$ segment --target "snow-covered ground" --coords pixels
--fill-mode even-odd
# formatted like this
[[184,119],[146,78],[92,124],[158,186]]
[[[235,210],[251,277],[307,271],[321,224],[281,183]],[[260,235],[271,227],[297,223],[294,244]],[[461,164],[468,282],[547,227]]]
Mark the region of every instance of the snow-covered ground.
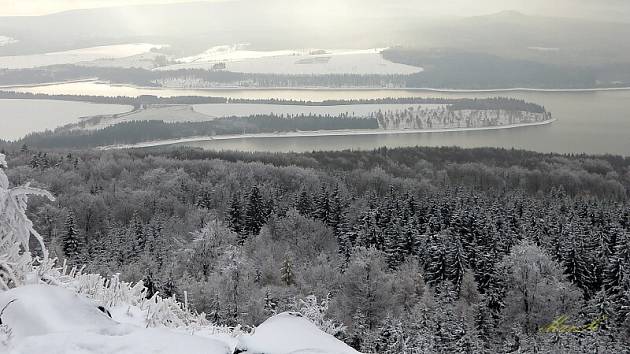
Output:
[[140,68],[150,70],[162,65],[169,60],[168,56],[161,53],[151,52],[147,52],[139,54],[120,58],[107,58],[78,63],[76,65],[91,67],[129,68]]
[[252,335],[244,335],[239,337],[236,349],[246,353],[293,354],[322,354],[326,353],[343,354],[358,354],[358,352],[330,335],[323,332],[312,323],[298,313],[291,313],[287,312],[272,317],[257,327]]
[[10,37],[0,35],[0,47],[8,45],[14,43],[18,42],[18,41]]
[[101,59],[123,58],[137,55],[149,52],[155,48],[161,48],[161,45],[142,43],[125,44],[92,47],[58,52],[31,55],[9,56],[4,56],[0,57],[0,68],[13,69],[31,68],[38,67],[61,64],[73,64]]
[[354,349],[319,329],[312,323],[297,313],[282,313],[272,317],[256,328],[252,334],[240,333],[236,336],[216,332],[209,328],[200,328],[193,332],[169,328],[152,328],[148,325],[146,312],[133,305],[119,305],[111,309],[111,318],[91,300],[70,290],[61,287],[45,285],[27,285],[0,293],[0,309],[5,308],[1,318],[0,337],[0,352],[10,354],[49,353],[82,354],[103,353],[113,354],[142,353],[232,354],[237,350],[241,353],[287,354],[291,353],[314,354],[359,354]]
[[96,125],[87,125],[85,129],[98,129],[123,122],[136,121],[161,120],[167,122],[193,122],[208,121],[214,119],[214,118],[195,111],[192,106],[186,105],[156,105],[148,108],[131,112],[127,114],[118,114],[101,118]]
[[381,53],[383,49],[349,50],[317,50],[313,49],[303,50],[255,51],[245,49],[244,45],[214,47],[203,53],[195,56],[181,58],[177,60],[178,64],[161,67],[155,70],[198,69],[205,69],[210,70],[219,68],[226,71],[248,73],[277,74],[409,74],[423,71],[422,68],[390,62],[382,57]]

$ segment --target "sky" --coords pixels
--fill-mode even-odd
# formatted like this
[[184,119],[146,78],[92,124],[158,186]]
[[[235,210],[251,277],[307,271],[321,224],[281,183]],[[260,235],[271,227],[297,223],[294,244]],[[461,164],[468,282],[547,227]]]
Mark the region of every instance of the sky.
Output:
[[[330,12],[339,11],[361,12],[365,15],[379,15],[385,8],[403,13],[410,11],[428,16],[442,16],[446,15],[471,16],[486,14],[509,10],[514,10],[533,15],[541,15],[588,18],[600,20],[609,20],[630,22],[630,0],[309,0],[301,2],[308,11]],[[95,8],[102,7],[164,3],[178,3],[189,2],[193,0],[0,0],[0,16],[23,16],[42,15],[75,9]],[[279,0],[242,0],[240,1],[275,2]],[[232,0],[204,0],[211,2]],[[295,7],[296,1],[291,0],[290,3]]]
[[[180,3],[191,2],[191,0],[0,0],[0,16],[36,16],[76,9],[107,7],[133,5],[153,4],[160,3]],[[205,0],[208,1],[227,1],[225,0]]]

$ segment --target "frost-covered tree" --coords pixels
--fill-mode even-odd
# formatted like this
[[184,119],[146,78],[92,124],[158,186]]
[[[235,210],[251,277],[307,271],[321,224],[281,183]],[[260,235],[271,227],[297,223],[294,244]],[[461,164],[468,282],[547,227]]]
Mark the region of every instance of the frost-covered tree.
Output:
[[550,323],[559,315],[571,315],[573,311],[577,309],[581,300],[581,293],[577,288],[567,281],[559,264],[554,261],[540,248],[528,242],[524,242],[513,247],[511,252],[498,266],[499,271],[506,286],[507,290],[505,301],[506,306],[503,312],[503,320],[506,328],[510,328],[514,325],[520,325],[525,333],[535,333],[540,326]]
[[340,336],[346,329],[345,325],[340,324],[329,318],[327,316],[331,299],[331,294],[329,294],[320,302],[315,295],[310,295],[303,299],[299,299],[297,303],[294,305],[297,311],[298,311],[317,326],[320,329],[326,333],[335,336]]
[[27,184],[25,186],[10,188],[8,179],[4,171],[8,167],[4,154],[0,154],[0,289],[5,290],[22,284],[28,279],[28,274],[33,272],[31,251],[28,243],[32,235],[39,244],[44,263],[48,261],[48,254],[42,237],[33,227],[32,223],[26,215],[27,201],[29,195],[43,196],[54,201],[53,197],[49,192],[31,187]]

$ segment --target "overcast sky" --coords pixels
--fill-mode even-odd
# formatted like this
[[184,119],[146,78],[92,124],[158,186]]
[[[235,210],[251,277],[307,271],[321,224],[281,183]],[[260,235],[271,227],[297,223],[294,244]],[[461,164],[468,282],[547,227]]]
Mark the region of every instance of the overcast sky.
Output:
[[[359,12],[365,15],[379,15],[384,8],[394,11],[401,11],[401,14],[409,14],[408,11],[428,16],[443,15],[456,15],[461,16],[485,14],[508,10],[515,10],[534,15],[542,15],[591,18],[602,20],[610,20],[630,22],[630,0],[309,0],[303,2],[309,11],[342,11]],[[80,8],[88,8],[159,3],[191,2],[191,0],[0,0],[0,15],[40,15]],[[277,0],[239,0],[243,1],[279,1]],[[286,0],[294,5],[297,0]],[[205,0],[209,1],[232,1],[230,0]]]

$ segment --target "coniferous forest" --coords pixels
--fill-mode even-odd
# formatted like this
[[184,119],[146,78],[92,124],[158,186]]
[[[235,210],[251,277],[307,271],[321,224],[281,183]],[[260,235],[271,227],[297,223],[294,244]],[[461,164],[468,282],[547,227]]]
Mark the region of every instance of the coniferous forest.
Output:
[[86,265],[87,271],[108,275],[119,273],[124,281],[143,281],[149,292],[181,298],[186,291],[191,307],[217,324],[256,326],[273,314],[295,309],[305,299],[319,304],[336,337],[365,353],[404,353],[449,352],[472,353],[520,352],[562,353],[571,352],[621,353],[627,351],[630,335],[630,159],[612,156],[560,155],[496,149],[416,148],[286,154],[229,152],[176,149],[105,151],[43,151],[26,145],[19,149],[6,147],[9,180],[17,186],[33,180],[33,186],[47,188],[57,199],[31,198],[28,213],[52,253],[72,265]]

